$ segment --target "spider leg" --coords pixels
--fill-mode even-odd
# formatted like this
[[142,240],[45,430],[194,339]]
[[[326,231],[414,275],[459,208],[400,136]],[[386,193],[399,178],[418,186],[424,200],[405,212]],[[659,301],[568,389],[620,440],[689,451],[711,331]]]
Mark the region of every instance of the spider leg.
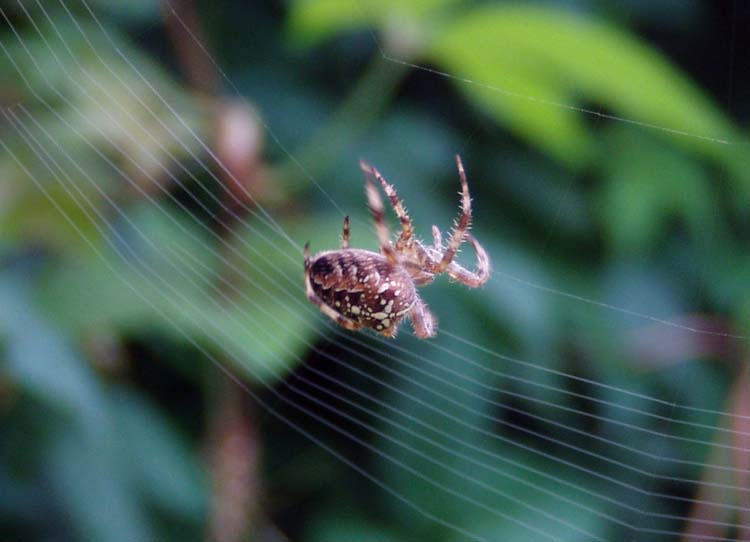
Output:
[[413,281],[416,286],[424,286],[432,283],[435,279],[435,275],[430,273],[423,273],[418,276],[413,278]]
[[473,246],[477,255],[477,271],[471,271],[461,266],[455,262],[451,262],[447,269],[447,273],[451,278],[472,288],[478,287],[484,284],[490,277],[490,262],[487,253],[472,234],[467,233],[466,238]]
[[435,264],[435,263],[418,240],[415,245],[418,260],[416,261],[409,257],[403,257],[401,261],[401,266],[407,269],[415,285],[422,286],[432,283],[436,275],[428,270],[428,266],[422,263],[426,261]]
[[442,240],[441,233],[439,229],[436,225],[432,225],[432,232],[434,244],[434,248],[439,251],[441,250],[442,246]]
[[395,338],[397,334],[398,328],[398,324],[396,324],[392,323],[389,327],[384,329],[380,331],[378,331],[378,333],[386,337],[391,338]]
[[343,231],[341,245],[341,249],[348,249],[350,240],[350,222],[348,214],[344,220]]
[[436,319],[428,307],[420,297],[417,297],[416,303],[412,308],[410,313],[415,334],[418,338],[429,338],[434,336],[437,332],[437,323]]
[[454,223],[454,228],[448,242],[448,245],[441,260],[438,264],[432,271],[439,274],[445,271],[455,256],[470,226],[472,216],[471,201],[465,171],[460,156],[456,155],[456,160],[462,189],[461,196],[461,213],[458,218]]
[[382,200],[378,191],[371,178],[375,175],[373,167],[361,160],[360,164],[361,168],[366,174],[366,191],[370,210],[374,221],[377,234],[379,239],[381,252],[392,265],[398,265],[398,259],[395,251],[389,239],[389,231],[384,219],[384,214]]
[[372,167],[372,173],[380,183],[389,199],[393,208],[401,223],[402,230],[396,245],[397,249],[401,247],[413,237],[413,224],[403,203],[399,197],[394,187],[386,181],[380,172],[376,168]]

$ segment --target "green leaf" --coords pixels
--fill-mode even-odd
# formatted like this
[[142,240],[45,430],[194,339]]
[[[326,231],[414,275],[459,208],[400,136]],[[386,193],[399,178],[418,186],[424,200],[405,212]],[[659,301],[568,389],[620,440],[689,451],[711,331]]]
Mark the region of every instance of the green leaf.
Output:
[[386,26],[396,24],[402,29],[409,28],[416,31],[425,22],[425,18],[436,15],[447,6],[458,3],[462,0],[420,0],[405,2],[398,0],[368,0],[360,2],[351,2],[347,0],[297,0],[293,3],[289,18],[289,30],[293,37],[300,43],[308,45],[330,37],[336,33],[362,29],[371,26]]
[[153,500],[163,509],[197,521],[206,514],[206,489],[199,465],[194,455],[161,412],[138,395],[116,388],[111,395],[112,422],[118,429],[119,446],[118,453],[128,473],[128,479],[134,481],[140,492]]
[[221,335],[217,334],[213,337],[232,361],[253,380],[261,382],[273,382],[281,379],[299,363],[314,341],[317,334],[316,329],[315,315],[306,310],[297,314],[290,306],[281,304],[272,298],[261,297],[256,299],[257,303],[239,305],[228,314],[222,313],[212,313],[213,319],[221,328]]
[[[125,180],[135,190],[158,193],[155,184],[169,184],[162,178],[174,162],[189,154],[196,156],[199,146],[193,135],[202,132],[201,117],[189,95],[160,68],[114,29],[107,31],[118,49],[112,46],[95,24],[75,23],[65,14],[52,24],[39,14],[40,33],[31,30],[21,36],[23,48],[12,39],[7,54],[0,55],[17,61],[16,66],[7,66],[11,87],[17,88],[19,106],[12,111],[17,120],[0,129],[0,138],[9,151],[0,155],[0,229],[23,242],[30,237],[63,252],[83,245],[62,213],[87,235],[93,234],[93,225],[82,209],[95,216],[94,209],[110,214],[112,210],[105,200],[107,194],[117,200]],[[169,97],[168,104],[143,98],[154,93]],[[123,56],[138,69],[138,74],[128,67]],[[62,212],[58,211],[49,199],[55,200]]]
[[569,164],[581,164],[591,157],[592,142],[583,130],[581,114],[574,108],[592,102],[636,123],[659,127],[658,133],[665,136],[688,134],[673,140],[687,147],[721,158],[725,152],[719,144],[701,138],[735,139],[736,135],[734,128],[708,98],[661,55],[632,36],[610,24],[577,15],[565,10],[532,6],[491,5],[468,10],[445,25],[428,50],[427,57],[457,77],[469,79],[474,83],[459,85],[462,91],[519,134]]
[[3,309],[0,313],[0,331],[7,342],[5,369],[12,380],[27,393],[59,412],[79,418],[96,419],[102,400],[91,374],[85,365],[75,354],[58,331],[44,320],[32,303],[33,296],[24,284],[8,275],[0,276],[0,305]]
[[108,542],[143,541],[153,539],[148,522],[136,496],[131,490],[113,452],[117,449],[116,424],[112,424],[105,395],[88,366],[66,343],[55,328],[46,322],[31,304],[32,297],[21,282],[4,277],[0,284],[0,304],[11,311],[0,311],[0,327],[7,339],[7,370],[11,380],[35,400],[48,406],[55,415],[49,418],[45,433],[46,442],[42,452],[49,491],[80,539]]
[[[616,251],[629,252],[648,250],[673,227],[672,219],[678,218],[688,227],[696,242],[704,242],[710,245],[717,231],[716,214],[712,207],[711,186],[710,181],[700,164],[689,155],[651,138],[645,138],[629,129],[616,129],[610,142],[601,202],[599,210],[612,246]],[[632,156],[639,156],[638,160],[633,160]]]
[[124,329],[147,329],[156,324],[166,329],[174,329],[173,325],[164,322],[161,314],[174,321],[189,325],[191,320],[184,318],[186,303],[199,306],[206,278],[215,267],[207,234],[192,221],[176,214],[169,208],[163,208],[145,202],[125,214],[129,221],[110,222],[117,234],[111,232],[107,243],[102,240],[80,256],[65,259],[41,282],[39,291],[41,302],[71,331],[79,333],[101,326],[115,326]]
[[295,1],[290,14],[290,28],[296,40],[309,44],[337,33],[374,26],[381,31],[380,45],[416,42],[417,46],[403,51],[418,51],[416,61],[428,61],[458,79],[460,89],[474,102],[521,137],[571,166],[581,166],[596,157],[596,146],[584,122],[596,118],[596,112],[601,110],[647,128],[655,128],[658,133],[689,149],[697,151],[729,165],[735,173],[740,171],[736,154],[719,141],[739,141],[739,135],[721,111],[662,55],[614,25],[557,8],[532,5],[482,5],[458,11],[450,9],[458,2],[439,0],[418,2],[352,3],[341,0]]
[[147,517],[140,505],[137,495],[133,492],[113,454],[116,450],[114,436],[115,426],[109,426],[103,431],[98,431],[91,427],[63,427],[56,441],[48,450],[47,467],[49,471],[51,490],[59,500],[65,514],[73,524],[79,540],[96,540],[104,542],[136,542],[154,539]]

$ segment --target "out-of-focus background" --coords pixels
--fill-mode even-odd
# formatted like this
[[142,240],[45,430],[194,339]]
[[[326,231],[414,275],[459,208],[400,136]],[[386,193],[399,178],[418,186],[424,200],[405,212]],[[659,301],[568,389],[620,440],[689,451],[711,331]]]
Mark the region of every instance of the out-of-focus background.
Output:
[[[427,540],[745,540],[749,529],[750,413],[748,376],[750,164],[748,158],[750,4],[738,1],[545,1],[527,2],[290,0],[286,2],[65,0],[49,2],[1,0],[0,34],[0,540],[168,540],[349,542]],[[337,247],[343,216],[351,214],[353,246],[377,247],[365,205],[359,158],[371,160],[400,191],[422,237],[429,238],[432,223],[447,231],[458,207],[455,153],[466,163],[475,209],[474,233],[493,257],[493,278],[478,292],[440,278],[423,295],[441,322],[437,339],[419,342],[406,324],[395,342],[339,330],[304,299],[301,246],[309,240],[314,252]],[[459,260],[471,267],[473,254],[467,247]]]

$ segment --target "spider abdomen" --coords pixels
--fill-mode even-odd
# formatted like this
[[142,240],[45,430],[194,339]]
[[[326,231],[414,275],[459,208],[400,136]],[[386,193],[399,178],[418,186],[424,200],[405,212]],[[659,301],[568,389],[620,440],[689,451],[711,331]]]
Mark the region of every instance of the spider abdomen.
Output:
[[416,299],[416,292],[412,279],[404,268],[392,265],[380,254],[362,249],[342,249],[344,250],[322,252],[310,259],[308,274],[311,288],[323,301],[329,307],[342,316],[377,331],[386,333],[390,330],[395,330],[396,325],[414,306]]

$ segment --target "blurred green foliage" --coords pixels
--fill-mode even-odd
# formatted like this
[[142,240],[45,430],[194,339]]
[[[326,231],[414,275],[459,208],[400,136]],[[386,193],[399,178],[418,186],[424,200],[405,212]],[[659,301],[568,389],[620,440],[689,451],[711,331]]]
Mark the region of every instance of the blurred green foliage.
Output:
[[[214,141],[216,103],[190,88],[165,30],[171,11],[152,2],[68,1],[52,6],[0,1],[3,13],[0,96],[0,451],[0,538],[12,540],[202,540],[211,517],[210,420],[225,384],[209,356],[249,381],[249,393],[390,488],[406,502],[372,483],[265,411],[257,409],[264,494],[260,523],[274,524],[292,540],[464,540],[463,536],[407,505],[493,541],[531,540],[535,529],[553,532],[557,540],[630,539],[629,528],[654,529],[636,540],[661,540],[658,530],[680,531],[689,506],[660,496],[694,494],[696,487],[678,480],[699,477],[729,388],[740,364],[739,342],[658,326],[653,319],[668,319],[731,334],[748,327],[748,170],[745,103],[735,99],[750,81],[732,62],[748,37],[727,27],[747,25],[745,7],[727,14],[719,3],[686,2],[661,10],[642,2],[471,3],[454,0],[363,2],[308,0],[276,5],[227,1],[195,6],[212,52],[226,73],[228,90],[248,97],[265,123],[264,168],[274,193],[256,192],[262,207],[241,216],[228,236],[218,223],[226,215],[221,173],[199,141]],[[300,245],[310,239],[313,251],[336,247],[344,213],[352,216],[352,245],[375,249],[357,161],[366,156],[394,182],[424,237],[433,222],[445,228],[456,211],[454,153],[465,158],[475,205],[475,232],[492,256],[496,275],[479,293],[440,280],[423,294],[446,330],[432,343],[419,342],[407,332],[386,347],[367,335],[337,334],[303,297]],[[286,403],[290,397],[332,424],[329,428]],[[716,63],[728,64],[729,78],[717,82]],[[701,59],[684,53],[702,45]],[[545,511],[567,520],[561,528]],[[706,411],[679,411],[671,403]],[[342,430],[364,441],[357,446]]]

